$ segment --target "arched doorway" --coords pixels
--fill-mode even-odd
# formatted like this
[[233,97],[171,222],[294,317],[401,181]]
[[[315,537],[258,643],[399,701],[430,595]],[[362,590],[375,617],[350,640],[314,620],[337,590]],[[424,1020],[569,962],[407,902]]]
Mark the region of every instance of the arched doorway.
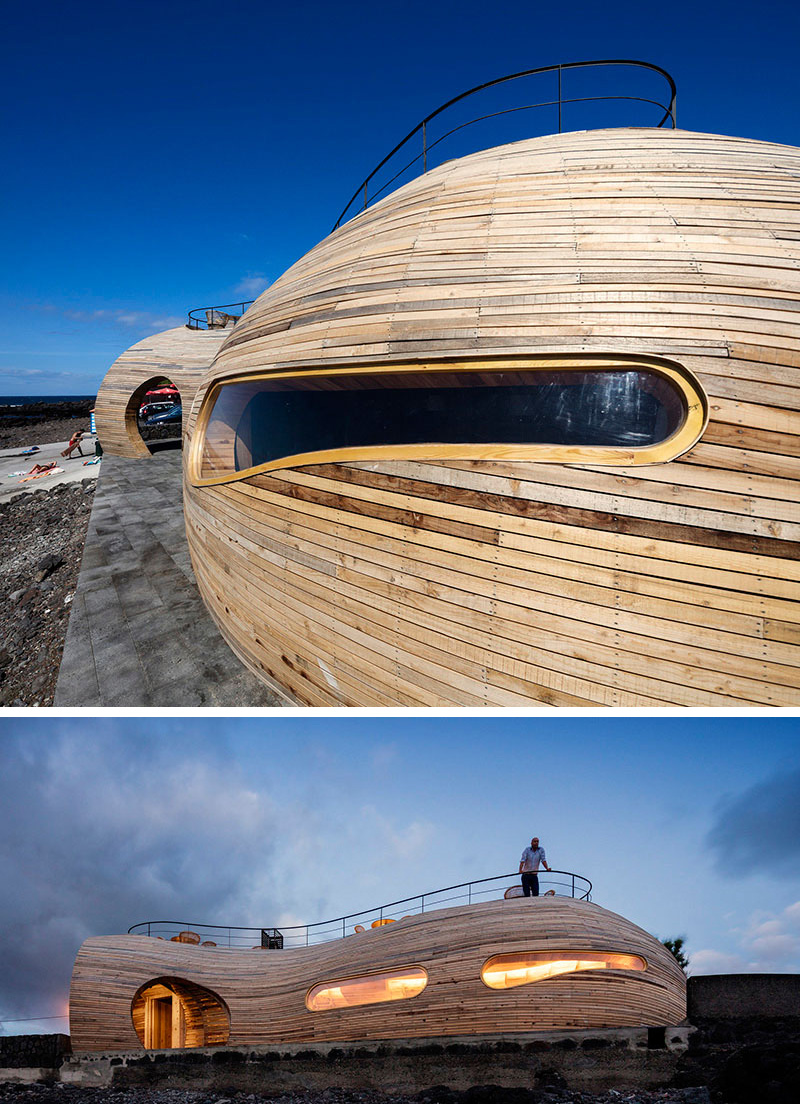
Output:
[[187,980],[173,977],[162,977],[151,980],[139,989],[132,1002],[131,1010],[132,1022],[141,1043],[147,1049],[170,1049],[226,1045],[230,1032],[230,1013],[224,1001],[212,991]]
[[182,436],[182,406],[180,390],[168,377],[161,376],[150,378],[138,386],[129,399],[125,415],[127,434],[137,442],[143,441],[151,453],[165,446],[164,442],[178,442],[173,447],[180,447]]

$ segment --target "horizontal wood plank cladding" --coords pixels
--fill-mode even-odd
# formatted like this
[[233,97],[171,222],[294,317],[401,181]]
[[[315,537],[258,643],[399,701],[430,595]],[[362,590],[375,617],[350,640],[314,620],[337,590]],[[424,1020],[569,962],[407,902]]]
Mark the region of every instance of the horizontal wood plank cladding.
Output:
[[[366,628],[382,628],[385,636],[420,662],[419,655],[436,660],[440,669],[450,667],[459,675],[486,671],[483,704],[491,704],[494,689],[513,670],[528,683],[529,696],[545,704],[567,704],[563,686],[579,687],[584,679],[584,698],[571,704],[615,704],[614,690],[609,688],[601,698],[601,685],[611,674],[601,668],[609,662],[608,634],[595,627],[594,638],[581,627],[561,618],[557,633],[547,626],[532,629],[503,617],[506,607],[501,604],[492,617],[480,609],[461,610],[456,603],[438,608],[435,616],[424,595],[407,594],[408,613],[400,620],[390,607],[391,592],[369,575],[365,579],[353,571],[341,571],[335,589],[338,616],[328,615],[325,606],[333,599],[324,582],[306,581],[305,587],[287,595],[283,609],[284,618],[293,619],[316,607],[315,624],[323,635],[335,630],[346,647],[349,639],[364,638]],[[728,704],[738,696],[746,695],[752,703],[778,704],[792,695],[774,683],[794,683],[798,670],[760,661],[737,661],[736,678],[715,678],[702,668],[695,677],[681,649],[656,648],[653,641],[617,632],[617,681],[619,688],[637,696],[637,705],[656,705],[668,699],[671,688],[663,680],[693,680],[689,693],[698,702],[710,697],[714,704]],[[460,626],[460,642],[454,642],[448,634],[453,627],[442,616],[446,614]],[[350,630],[342,614],[356,614],[362,631]],[[654,677],[653,651],[658,651],[660,680]],[[284,620],[274,626],[279,637],[284,630]],[[328,655],[328,660],[336,671],[336,659]],[[692,659],[704,653],[695,647]],[[585,680],[593,675],[595,681],[587,686]],[[587,639],[573,639],[581,632]],[[761,681],[771,677],[773,684]],[[493,704],[511,704],[495,700]]]
[[150,381],[167,378],[176,385],[181,395],[184,428],[187,424],[192,404],[204,374],[211,364],[228,332],[221,329],[195,330],[180,326],[151,336],[133,345],[114,362],[103,380],[96,399],[95,412],[98,437],[104,450],[112,454],[133,458],[150,456],[150,452],[139,434],[136,422],[139,402],[133,410],[130,402],[135,392]]
[[[531,594],[524,606],[502,601],[502,594],[514,594],[514,588],[489,586],[481,577],[483,567],[490,579],[492,566],[453,553],[469,550],[469,542],[451,542],[440,552],[421,538],[405,562],[406,574],[401,578],[403,541],[377,537],[367,546],[362,533],[349,542],[341,525],[323,579],[288,562],[306,563],[305,548],[313,548],[318,556],[326,540],[324,524],[315,533],[313,517],[308,519],[308,539],[296,550],[303,532],[296,520],[272,507],[272,536],[251,517],[251,527],[236,536],[244,559],[260,547],[265,549],[264,573],[267,597],[283,578],[283,604],[276,618],[281,619],[299,587],[308,603],[308,591],[323,595],[315,618],[325,617],[325,591],[339,622],[348,615],[363,629],[381,617],[376,610],[385,610],[387,621],[377,631],[403,648],[424,649],[431,633],[440,633],[441,645],[455,654],[459,646],[483,645],[477,659],[490,670],[508,658],[540,662],[543,668],[564,667],[563,654],[577,659],[571,675],[596,674],[595,702],[608,704],[602,682],[592,665],[614,662],[618,673],[604,671],[605,678],[624,685],[626,670],[653,676],[653,659],[661,659],[661,674],[682,683],[690,679],[693,664],[698,670],[695,684],[686,691],[695,700],[702,700],[701,689],[773,704],[791,698],[799,671],[781,661],[794,655],[781,645],[756,642],[751,646],[705,627],[617,613],[609,619],[603,609],[548,597],[546,576],[543,589]],[[250,591],[248,608],[252,616],[269,620],[277,615],[259,609],[265,600],[255,589]],[[745,649],[753,659],[718,654],[724,649]],[[727,676],[715,678],[705,669],[723,663]],[[587,620],[582,623],[568,615],[582,613]],[[613,620],[614,632],[605,630],[604,621]],[[617,646],[613,653],[604,649],[612,640]],[[234,568],[239,553],[230,551]],[[693,644],[691,654],[685,651],[686,642]],[[678,639],[672,647],[666,637]],[[223,513],[221,531],[227,530]]]
[[[140,988],[157,978],[169,978],[188,987],[202,987],[222,1000],[230,1014],[230,1046],[322,1041],[405,1038],[577,1028],[669,1024],[680,1022],[686,1015],[685,975],[655,938],[622,917],[589,902],[540,897],[442,909],[410,917],[386,926],[316,946],[270,951],[199,947],[140,936],[107,936],[86,940],[77,955],[69,993],[72,1046],[77,1053],[142,1049],[130,1014]],[[494,954],[595,951],[639,955],[647,962],[645,971],[605,970],[562,976],[506,990],[489,989],[480,979],[481,968]],[[423,967],[429,977],[425,991],[410,999],[318,1012],[309,1012],[304,999],[311,986],[407,966]]]
[[205,376],[185,436],[192,439],[202,396],[214,381],[246,373],[497,356],[648,355],[675,360],[696,376],[709,399],[709,424],[695,447],[671,463],[634,467],[546,462],[368,460],[285,469],[214,487],[185,486],[187,534],[201,593],[230,645],[250,669],[281,684],[294,699],[313,706],[468,705],[798,705],[800,695],[800,149],[743,139],[678,131],[624,129],[549,136],[489,150],[440,166],[362,213],[312,249],[267,290],[231,332]]
[[[800,543],[776,540],[771,537],[748,536],[674,523],[667,528],[664,524],[556,503],[545,503],[505,494],[487,492],[448,484],[446,495],[438,482],[388,475],[375,471],[363,473],[354,467],[343,465],[320,466],[305,468],[299,480],[296,473],[285,472],[277,476],[257,476],[247,481],[251,485],[296,499],[342,508],[349,512],[397,520],[411,527],[451,532],[456,525],[469,526],[460,533],[489,544],[499,544],[506,529],[513,528],[511,518],[538,520],[618,534],[659,538],[674,543],[694,544],[718,549],[759,554],[764,558],[776,558],[775,572],[783,573],[782,561],[787,555],[793,562],[800,552]],[[405,497],[405,507],[376,503],[371,507],[364,504],[370,497],[353,489],[363,485],[372,485],[384,492],[383,501],[399,502]],[[326,489],[318,474],[331,477],[336,489]]]

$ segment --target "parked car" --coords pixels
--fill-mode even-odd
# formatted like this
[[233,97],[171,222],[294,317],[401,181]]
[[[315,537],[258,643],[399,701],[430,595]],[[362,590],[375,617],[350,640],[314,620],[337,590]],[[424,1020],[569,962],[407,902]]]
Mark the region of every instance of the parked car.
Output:
[[170,401],[151,401],[143,404],[139,410],[139,419],[145,420],[157,414],[164,413],[173,409],[176,404]]
[[180,423],[182,419],[182,404],[172,405],[170,409],[156,414],[146,420],[145,425],[150,426],[162,425],[169,423]]

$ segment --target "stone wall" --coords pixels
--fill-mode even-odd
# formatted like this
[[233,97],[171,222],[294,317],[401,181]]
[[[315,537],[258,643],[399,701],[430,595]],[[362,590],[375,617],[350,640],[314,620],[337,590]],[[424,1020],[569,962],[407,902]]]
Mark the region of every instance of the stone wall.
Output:
[[55,1069],[61,1066],[64,1056],[71,1054],[70,1037],[64,1034],[51,1034],[47,1035],[26,1035],[0,1036],[0,1070],[30,1067],[43,1067]]
[[34,1082],[58,1080],[63,1062],[71,1053],[70,1036],[62,1034],[28,1035],[0,1036],[0,1082]]
[[688,978],[687,995],[688,1018],[692,1023],[711,1018],[736,1019],[761,1016],[774,1017],[800,1017],[800,974],[726,974],[697,976]]
[[499,1086],[506,1089],[543,1089],[560,1087],[585,1092],[704,1086],[730,1104],[796,1104],[800,1099],[800,978],[795,975],[719,975],[689,979],[689,1022],[671,1027],[545,1032],[527,1034],[360,1043],[202,1049],[99,1055],[70,1053],[66,1035],[0,1037],[0,1081],[57,1079],[63,1083],[84,1086],[141,1086],[266,1094],[333,1087],[414,1094],[440,1085],[457,1093],[478,1086]]
[[654,1088],[671,1081],[679,1056],[687,1052],[689,1027],[662,1028],[636,1028],[581,1031],[544,1032],[534,1035],[443,1038],[425,1041],[393,1040],[389,1043],[287,1045],[279,1047],[206,1049],[106,1055],[77,1055],[62,1068],[61,1081],[71,1084],[123,1087],[146,1085],[180,1089],[206,1089],[226,1092],[271,1093],[339,1088],[411,1094],[439,1085],[460,1092],[477,1085],[494,1085],[512,1089],[558,1086],[596,1092],[622,1085],[633,1088]]

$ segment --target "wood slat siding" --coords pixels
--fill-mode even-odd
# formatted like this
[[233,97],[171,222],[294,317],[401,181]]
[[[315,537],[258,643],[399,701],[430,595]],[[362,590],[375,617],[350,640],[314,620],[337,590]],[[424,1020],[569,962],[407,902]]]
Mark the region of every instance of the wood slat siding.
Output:
[[[230,1013],[230,1046],[296,1042],[403,1038],[576,1028],[674,1024],[686,1017],[686,978],[670,953],[652,936],[620,916],[591,903],[562,898],[518,899],[438,910],[326,944],[278,951],[236,950],[171,943],[144,936],[111,936],[88,939],[81,947],[74,967],[70,995],[70,1032],[75,1052],[141,1049],[131,1012],[141,987],[154,979],[175,978],[209,990],[223,1000]],[[545,950],[608,951],[642,955],[648,966],[644,972],[609,970],[584,972],[499,991],[488,988],[480,979],[481,966],[494,954]],[[428,973],[428,987],[413,999],[311,1013],[305,1006],[306,993],[315,984],[403,966],[422,966]]]
[[651,129],[622,129],[551,136],[505,146],[448,163],[410,183],[325,239],[261,296],[226,341],[202,385],[243,372],[308,366],[382,364],[418,358],[593,352],[657,355],[676,360],[695,374],[709,396],[710,422],[698,445],[675,462],[635,468],[582,464],[381,460],[285,469],[218,486],[185,488],[187,534],[201,593],[227,641],[246,665],[299,703],[322,706],[430,705],[797,706],[800,692],[800,150],[746,139]]
[[182,399],[183,427],[185,431],[192,404],[200,382],[230,331],[221,329],[205,330],[192,330],[184,325],[152,335],[133,345],[114,362],[104,378],[97,396],[95,414],[98,437],[106,453],[133,458],[147,457],[151,455],[138,430],[136,416],[140,402],[131,403],[132,395],[147,382],[165,377],[178,387]]

